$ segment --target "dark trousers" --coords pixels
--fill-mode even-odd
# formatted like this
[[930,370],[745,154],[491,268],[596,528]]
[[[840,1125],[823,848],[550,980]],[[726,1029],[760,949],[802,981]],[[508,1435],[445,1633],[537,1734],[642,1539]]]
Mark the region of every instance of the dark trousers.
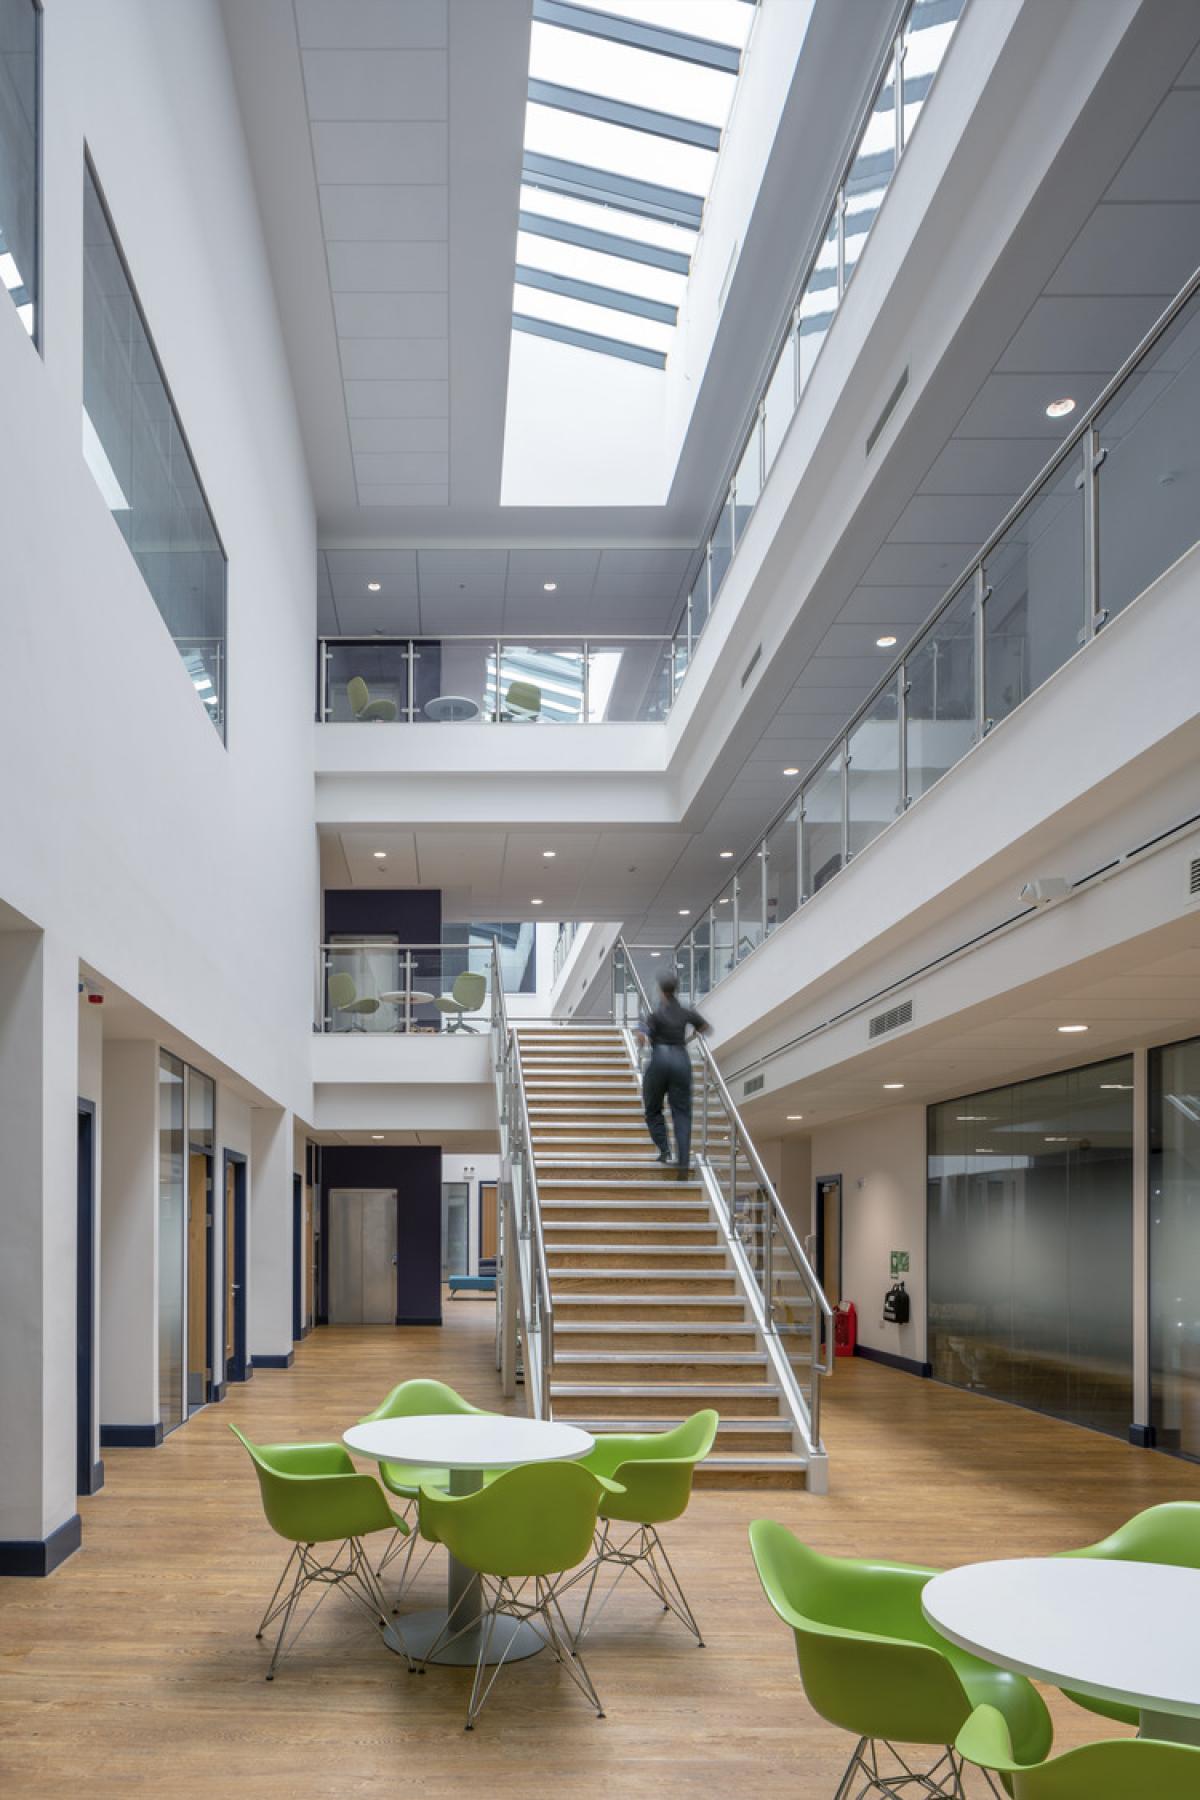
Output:
[[652,1050],[643,1077],[643,1098],[647,1127],[660,1154],[669,1154],[669,1143],[664,1110],[664,1100],[669,1101],[680,1169],[687,1169],[690,1159],[692,1085],[692,1070],[690,1058],[683,1047],[659,1046]]

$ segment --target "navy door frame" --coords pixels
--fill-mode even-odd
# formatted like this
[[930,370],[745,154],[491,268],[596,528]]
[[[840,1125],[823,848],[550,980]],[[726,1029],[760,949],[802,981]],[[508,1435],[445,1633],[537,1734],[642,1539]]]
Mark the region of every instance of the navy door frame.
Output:
[[96,1104],[78,1096],[77,1111],[76,1374],[76,1492],[80,1495],[92,1495],[104,1485],[103,1460],[93,1460],[95,1415],[94,1406],[96,1235]]
[[299,1342],[304,1335],[303,1306],[303,1197],[304,1180],[302,1174],[294,1171],[293,1178],[292,1265],[292,1334],[294,1342]]
[[[234,1219],[233,1264],[234,1312],[233,1354],[224,1371],[224,1382],[243,1382],[250,1378],[252,1369],[247,1353],[246,1328],[247,1265],[248,1261],[246,1187],[247,1158],[244,1154],[227,1148],[224,1153],[221,1205],[224,1218],[225,1192],[229,1168],[234,1170]],[[225,1272],[228,1278],[231,1246],[225,1241],[224,1248]],[[224,1336],[224,1294],[222,1294],[222,1341]]]

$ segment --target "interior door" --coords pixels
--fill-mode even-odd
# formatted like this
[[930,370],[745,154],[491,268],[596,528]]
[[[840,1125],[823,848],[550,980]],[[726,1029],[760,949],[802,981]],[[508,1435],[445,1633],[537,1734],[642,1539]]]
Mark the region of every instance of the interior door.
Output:
[[830,1304],[836,1307],[842,1300],[842,1184],[841,1175],[817,1179],[817,1274]]
[[329,1196],[329,1321],[330,1325],[394,1324],[396,1311],[397,1190],[362,1190],[332,1189]]
[[207,1154],[191,1151],[188,1158],[187,1301],[187,1391],[189,1412],[203,1405],[207,1399],[210,1374],[208,1351],[208,1283],[209,1161]]
[[498,1255],[498,1184],[494,1182],[480,1182],[480,1259],[495,1259]]
[[468,1273],[468,1242],[469,1185],[465,1182],[447,1182],[442,1186],[442,1281],[446,1281],[451,1274],[464,1275]]

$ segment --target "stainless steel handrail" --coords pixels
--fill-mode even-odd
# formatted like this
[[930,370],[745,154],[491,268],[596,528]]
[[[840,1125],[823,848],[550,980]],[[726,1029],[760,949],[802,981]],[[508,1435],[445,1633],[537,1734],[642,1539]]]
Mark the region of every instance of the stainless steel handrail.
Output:
[[[803,1422],[814,1451],[820,1449],[820,1381],[833,1373],[833,1312],[805,1250],[786,1213],[707,1042],[699,1035],[695,1040],[706,1079],[711,1081],[726,1116],[732,1157],[738,1150],[745,1155],[766,1204],[767,1226],[763,1233],[764,1271],[761,1286],[766,1328],[778,1338],[779,1333],[774,1311],[772,1268],[774,1234],[778,1230],[812,1306],[810,1378],[807,1399],[808,1420]],[[651,1011],[651,1002],[624,937],[619,934],[613,946],[614,1015],[616,1010],[617,961],[632,982],[645,1013]],[[709,1123],[707,1102],[702,1111],[702,1154],[709,1163]]]

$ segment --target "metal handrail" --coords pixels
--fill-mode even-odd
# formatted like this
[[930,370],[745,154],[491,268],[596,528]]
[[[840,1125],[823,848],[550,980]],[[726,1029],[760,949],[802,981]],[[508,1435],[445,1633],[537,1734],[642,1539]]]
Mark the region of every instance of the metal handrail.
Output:
[[[774,1314],[772,1263],[774,1233],[778,1230],[813,1307],[807,1434],[815,1451],[820,1449],[820,1379],[833,1373],[833,1311],[808,1256],[779,1199],[778,1194],[703,1035],[695,1038],[706,1079],[711,1081],[726,1116],[732,1158],[739,1150],[747,1159],[766,1204],[768,1224],[764,1234],[763,1312],[766,1329],[778,1339],[778,1328]],[[632,980],[645,1014],[651,1010],[651,1002],[623,936],[619,934],[613,947],[614,1003],[615,999],[617,957]],[[709,1121],[707,1103],[702,1118],[702,1157],[711,1170],[708,1152]],[[817,1316],[823,1321],[818,1331]]]
[[[1097,420],[1142,361],[1174,323],[1179,314],[1200,291],[1199,267],[1145,334],[1057,448],[888,665],[884,673],[794,785],[744,853],[734,861],[734,872],[739,873],[798,803],[802,803],[804,791],[821,774],[886,691],[901,679],[907,662],[944,613],[959,599],[973,580],[976,587],[975,603],[977,612],[985,597],[983,567],[1028,505],[1095,430]],[[1096,594],[1084,595],[1085,644],[1102,628],[1103,619],[1097,617]],[[729,878],[699,910],[702,916],[715,904]],[[976,718],[977,741],[987,733],[988,720]],[[675,943],[676,954],[686,946],[694,927]],[[1096,480],[1099,464],[1090,454],[1089,479]],[[982,669],[976,668],[977,695],[982,698]],[[805,902],[799,897],[796,910]]]

